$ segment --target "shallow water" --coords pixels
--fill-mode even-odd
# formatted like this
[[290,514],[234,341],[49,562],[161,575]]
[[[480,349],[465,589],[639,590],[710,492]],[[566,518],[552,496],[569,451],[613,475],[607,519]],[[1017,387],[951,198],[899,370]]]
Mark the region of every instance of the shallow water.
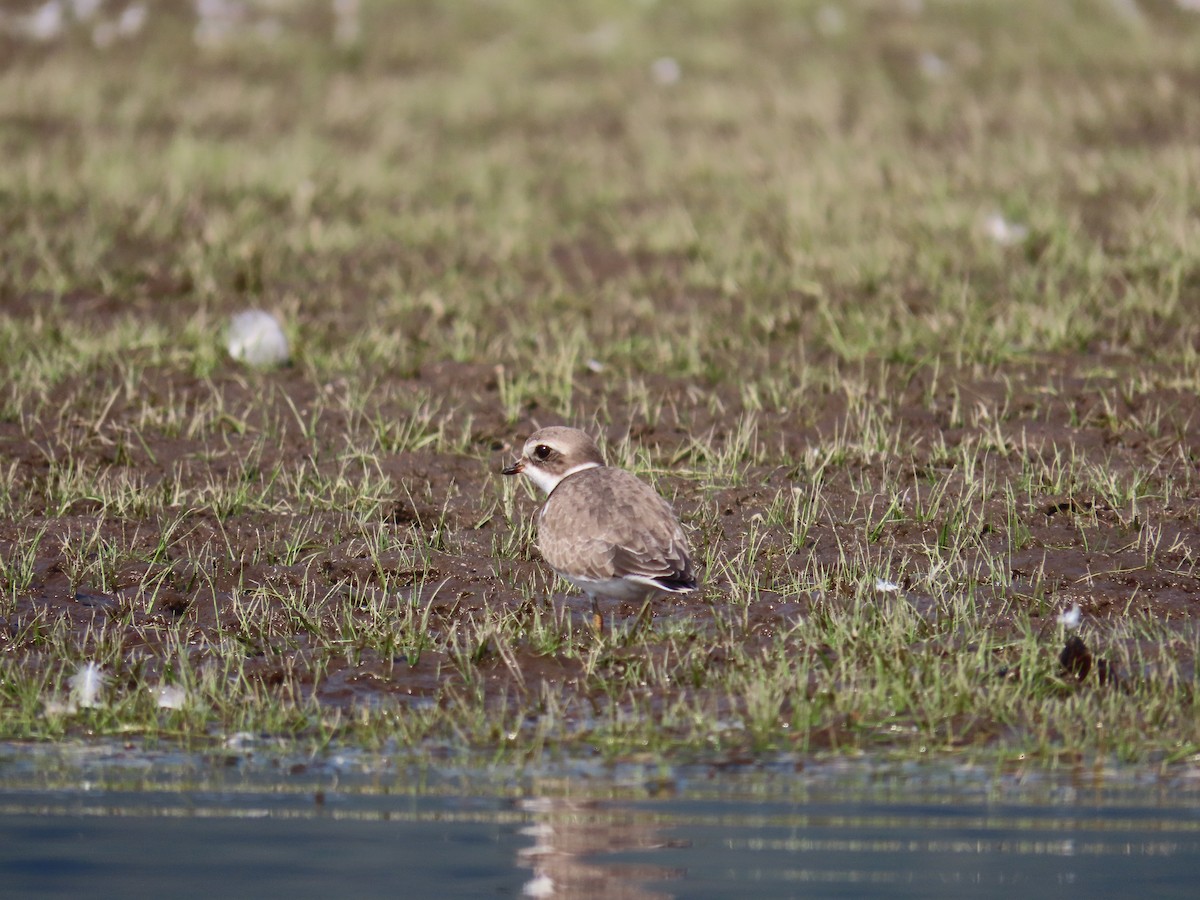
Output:
[[304,760],[265,748],[198,756],[80,745],[66,748],[0,748],[0,895],[16,896],[479,896],[638,897],[941,896],[984,895],[1126,897],[1139,890],[1155,897],[1194,897],[1200,866],[1200,772],[1191,767],[1162,776],[1116,770],[1057,773],[988,770],[967,766],[835,762],[801,767],[793,761],[739,768],[567,762],[536,770],[451,764],[395,767],[388,758],[351,753]]

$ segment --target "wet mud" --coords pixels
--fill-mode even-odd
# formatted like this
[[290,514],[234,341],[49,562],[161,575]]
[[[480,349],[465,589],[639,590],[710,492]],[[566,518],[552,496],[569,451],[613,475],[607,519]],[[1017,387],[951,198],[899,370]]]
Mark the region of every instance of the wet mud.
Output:
[[[268,690],[295,686],[329,708],[395,702],[453,704],[458,663],[437,647],[463,626],[499,612],[569,624],[575,646],[596,640],[588,630],[588,602],[556,585],[527,539],[512,547],[512,531],[534,515],[537,503],[521,491],[511,523],[502,512],[499,469],[533,428],[562,421],[533,402],[508,421],[498,397],[496,363],[421,362],[413,371],[378,372],[370,420],[402,423],[429,397],[439,402],[441,425],[451,434],[464,434],[457,452],[399,448],[360,465],[346,466],[347,455],[368,444],[362,419],[339,411],[337,379],[321,384],[301,363],[261,374],[227,364],[210,376],[147,360],[134,390],[113,392],[114,371],[84,372],[95,389],[68,379],[60,400],[0,422],[0,459],[13,472],[10,493],[24,498],[21,512],[0,523],[0,551],[8,561],[35,532],[43,532],[28,584],[8,602],[0,619],[0,651],[56,670],[65,664],[47,653],[45,634],[66,629],[83,656],[117,640],[125,649],[128,679],[167,673],[183,651],[194,665],[227,652],[232,641],[243,658],[246,679]],[[862,579],[872,563],[933,623],[956,596],[972,596],[978,614],[993,630],[1016,634],[1077,604],[1084,620],[1102,626],[1133,614],[1148,615],[1194,635],[1200,600],[1200,498],[1171,489],[1194,480],[1200,398],[1173,386],[1172,372],[1139,366],[1137,359],[1084,353],[960,371],[929,365],[876,364],[856,367],[856,394],[834,387],[814,391],[803,409],[745,409],[737,384],[639,375],[662,413],[652,423],[613,393],[612,374],[583,369],[574,376],[577,409],[605,409],[610,422],[633,422],[628,439],[661,465],[657,483],[690,529],[697,557],[717,563],[753,553],[762,586],[745,611],[744,642],[767,649],[778,634],[828,609],[884,600],[846,574],[846,553],[862,559]],[[382,478],[392,489],[367,517],[313,505],[302,484],[271,492],[270,509],[206,506],[196,486],[291,472]],[[502,654],[484,641],[472,653],[489,697],[502,706],[552,692],[584,692],[580,655],[520,642]],[[647,614],[658,626],[677,619],[713,635],[729,623],[731,586],[711,564],[703,591],[653,600]],[[348,621],[370,622],[370,603],[409,605],[419,611],[428,647],[375,640],[330,651]],[[722,449],[751,416],[762,463],[751,453],[715,483],[693,474],[703,467],[694,435]],[[85,485],[59,509],[64,470],[73,467],[93,481],[119,479],[145,488],[151,508],[118,510]],[[221,415],[196,439],[183,429],[140,427],[138,418],[146,404],[189,412],[220,397]],[[947,540],[947,530],[972,533],[950,594],[931,592],[931,550]],[[161,307],[132,308],[89,296],[65,300],[101,332],[122,317],[163,317]],[[819,485],[822,503],[799,535],[787,523],[768,521],[765,513],[780,496],[802,495]],[[611,646],[600,665],[615,668],[641,664],[666,651],[634,635]],[[89,542],[118,548],[108,569],[95,558],[71,563],[71,548]],[[1056,459],[1076,475],[1059,485],[1030,481]],[[860,431],[864,408],[880,423],[888,444],[870,444]],[[955,465],[953,448],[978,445],[974,472]],[[642,611],[615,603],[606,612],[621,628]],[[1062,664],[1078,680],[1087,674],[1078,651]],[[303,433],[306,411],[321,407],[315,436]],[[951,639],[930,640],[927,652],[958,653]],[[588,277],[574,256],[562,260],[568,278]],[[97,416],[80,398],[113,394]],[[714,648],[706,664],[732,665]],[[611,443],[626,438],[624,427],[607,430]],[[843,572],[819,588],[817,573]],[[187,504],[172,502],[170,492],[185,489]],[[1063,647],[1047,638],[1048,660]],[[34,317],[33,304],[8,315]]]

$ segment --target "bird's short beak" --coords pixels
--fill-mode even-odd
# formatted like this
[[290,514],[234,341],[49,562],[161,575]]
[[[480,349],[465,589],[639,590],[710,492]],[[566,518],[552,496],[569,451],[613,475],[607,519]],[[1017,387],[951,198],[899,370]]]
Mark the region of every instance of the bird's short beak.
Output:
[[508,476],[520,474],[523,471],[524,465],[521,460],[516,460],[510,465],[501,470],[501,474]]

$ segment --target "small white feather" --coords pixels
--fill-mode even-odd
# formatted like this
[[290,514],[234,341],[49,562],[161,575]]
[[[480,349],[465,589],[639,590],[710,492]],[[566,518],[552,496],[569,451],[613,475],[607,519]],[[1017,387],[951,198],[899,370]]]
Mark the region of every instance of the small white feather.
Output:
[[100,700],[100,696],[107,678],[100,666],[90,661],[80,667],[69,680],[72,696],[79,708],[97,708],[103,705]]
[[875,583],[875,590],[887,593],[897,592],[901,589],[899,584],[886,579],[880,578]]
[[275,317],[262,310],[249,310],[233,316],[230,322],[227,338],[227,349],[232,358],[256,367],[268,367],[285,363],[289,357],[289,348],[287,338]]
[[117,19],[116,28],[118,36],[127,38],[132,37],[141,32],[146,23],[148,13],[145,5],[138,3],[126,7]]
[[18,33],[32,40],[40,42],[49,42],[62,36],[65,27],[64,10],[59,0],[50,0],[18,22]]
[[992,213],[985,218],[983,225],[985,233],[996,244],[1002,246],[1011,246],[1025,241],[1029,234],[1029,228],[1024,225],[1011,222],[999,213]]
[[1057,623],[1064,626],[1070,630],[1074,630],[1078,628],[1081,622],[1081,606],[1076,602],[1070,609],[1060,613],[1057,617]]
[[185,690],[177,686],[162,683],[151,692],[155,695],[157,707],[167,709],[181,709],[187,703],[187,695]]
[[257,738],[251,732],[236,732],[226,738],[224,744],[226,748],[237,750],[243,750],[253,746],[257,743]]
[[950,67],[944,58],[931,51],[926,51],[919,54],[918,59],[918,66],[923,76],[930,80],[937,80],[943,78],[949,73]]
[[662,57],[655,60],[651,65],[651,76],[656,83],[663,86],[672,85],[680,81],[682,74],[682,67],[674,57]]

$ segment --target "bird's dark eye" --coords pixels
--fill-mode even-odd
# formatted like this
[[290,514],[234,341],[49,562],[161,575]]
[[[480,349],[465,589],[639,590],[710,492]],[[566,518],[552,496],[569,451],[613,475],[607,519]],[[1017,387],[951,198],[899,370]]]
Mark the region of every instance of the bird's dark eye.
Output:
[[552,452],[549,446],[542,444],[536,447],[533,452],[533,455],[537,460],[542,461],[548,459]]

